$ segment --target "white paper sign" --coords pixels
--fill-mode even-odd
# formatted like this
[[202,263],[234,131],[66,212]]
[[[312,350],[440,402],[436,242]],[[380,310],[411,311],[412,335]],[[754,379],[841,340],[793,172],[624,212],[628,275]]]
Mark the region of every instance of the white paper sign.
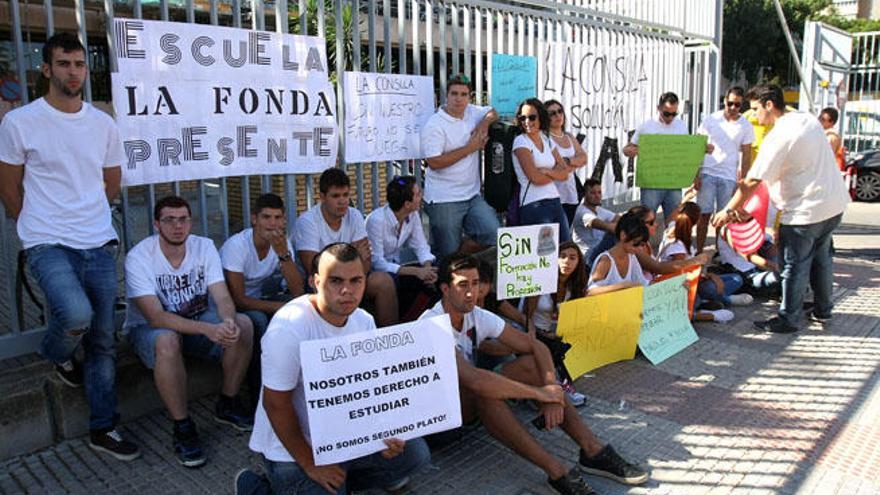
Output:
[[506,299],[532,296],[556,292],[558,276],[558,224],[537,225],[503,228],[498,230],[497,241],[497,285],[496,292],[498,299]]
[[420,145],[420,131],[434,111],[434,86],[432,77],[379,73],[345,72],[344,77],[344,107],[345,159],[347,163],[424,158]]
[[317,173],[335,164],[338,146],[335,93],[329,81],[324,39],[320,38],[195,24],[127,19],[115,19],[117,71],[112,74],[113,104],[127,159],[122,168],[124,186],[224,176],[288,173]]
[[451,326],[446,315],[428,319],[330,339],[303,342],[300,347],[305,395],[314,460],[317,465],[327,465],[365,456],[386,449],[383,440],[390,438],[406,440],[461,426],[458,379]]

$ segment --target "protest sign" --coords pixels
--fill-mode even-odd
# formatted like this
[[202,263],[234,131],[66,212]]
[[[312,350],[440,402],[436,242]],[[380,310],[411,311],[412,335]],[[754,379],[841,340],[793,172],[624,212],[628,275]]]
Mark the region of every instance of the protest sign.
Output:
[[707,137],[702,135],[668,135],[647,134],[639,136],[638,146],[639,150],[636,166],[636,183],[637,187],[667,189],[679,189],[690,186],[693,182],[697,171],[703,161],[706,151]]
[[564,341],[572,345],[565,357],[564,364],[574,379],[589,371],[610,363],[634,358],[639,336],[643,298],[643,287],[636,287],[609,293],[575,299],[561,304],[557,332]]
[[345,161],[351,163],[388,160],[399,160],[423,158],[420,146],[420,132],[425,123],[434,112],[434,86],[432,77],[377,73],[345,72],[344,77],[344,107]]
[[444,315],[410,323],[328,339],[303,342],[300,347],[305,398],[313,455],[317,465],[332,464],[364,456],[387,448],[383,440],[391,438],[406,440],[458,427],[461,423],[457,368],[454,354],[455,346],[448,316]]
[[115,113],[126,156],[122,169],[124,186],[224,176],[287,173],[318,173],[336,163],[338,142],[335,92],[329,81],[324,38],[205,25],[132,19],[114,19],[116,71],[112,73],[112,94]]
[[492,61],[491,106],[502,116],[513,116],[519,104],[526,99],[536,97],[537,93],[537,61],[535,57],[497,54],[492,54]]
[[544,224],[538,225],[502,228],[497,231],[497,260],[496,293],[499,300],[513,298],[526,297],[555,292],[557,288],[558,272],[558,224]]
[[638,342],[639,347],[652,364],[657,365],[697,341],[698,337],[689,319],[687,304],[686,275],[682,274],[670,279],[644,287],[643,319]]
[[682,274],[685,274],[687,281],[687,290],[688,312],[689,317],[693,317],[695,306],[699,280],[702,272],[702,266],[698,265],[694,265],[682,269],[672,273],[663,275],[655,278],[653,283],[658,283],[675,277]]

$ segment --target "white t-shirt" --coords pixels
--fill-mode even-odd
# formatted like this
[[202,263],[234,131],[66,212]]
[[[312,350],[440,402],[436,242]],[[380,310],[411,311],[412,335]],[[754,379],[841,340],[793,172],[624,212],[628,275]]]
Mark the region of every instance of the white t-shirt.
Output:
[[[280,262],[274,250],[270,245],[267,255],[261,260],[258,255],[253,239],[253,228],[248,228],[229,238],[221,247],[220,254],[223,269],[231,272],[242,273],[245,280],[245,296],[258,299],[263,296],[262,289],[264,281],[280,270]],[[288,240],[288,252],[294,254],[293,249]]]
[[[310,431],[306,406],[300,357],[300,343],[307,341],[327,339],[376,329],[372,315],[359,308],[349,316],[344,326],[338,327],[329,323],[320,316],[311,301],[312,295],[303,295],[289,302],[275,313],[261,341],[262,351],[261,359],[262,385],[278,392],[293,391],[293,406],[306,441],[311,444]],[[249,445],[250,449],[263,455],[269,460],[277,462],[295,462],[274,431],[263,405],[263,395],[261,391]]]
[[748,272],[756,268],[756,265],[755,265],[739,254],[729,245],[725,239],[718,239],[718,251],[721,263],[731,265],[737,270],[743,272]]
[[806,225],[821,222],[842,213],[850,200],[832,152],[821,126],[815,117],[810,114],[801,112],[788,112],[777,120],[762,142],[760,151],[748,174],[749,178],[759,179],[767,183],[770,199],[781,212],[781,223],[788,225]]
[[157,296],[164,310],[186,318],[195,318],[208,309],[208,287],[216,283],[224,282],[219,254],[211,239],[190,234],[185,241],[186,254],[179,268],[172,267],[160,247],[158,234],[146,238],[139,243],[127,254],[125,262],[126,282],[126,296],[129,300],[124,328],[130,328],[147,322],[132,299],[144,296],[153,295]]
[[[442,106],[429,118],[421,132],[421,141],[422,153],[428,158],[433,158],[466,145],[470,138],[472,132],[492,108],[488,106],[479,106],[468,104],[462,118],[458,119],[448,114]],[[475,152],[466,156],[451,166],[437,170],[428,167],[425,173],[424,200],[429,203],[439,203],[463,201],[468,200],[480,193],[481,180],[480,173],[479,153]]]
[[632,143],[637,145],[639,140],[639,136],[643,134],[656,134],[679,135],[683,135],[688,133],[687,125],[682,119],[674,118],[670,124],[666,124],[660,121],[659,115],[643,122],[636,131],[632,138]]
[[60,244],[76,249],[88,249],[98,247],[117,238],[112,222],[108,201],[104,190],[103,169],[122,165],[125,157],[117,128],[111,117],[86,102],[77,113],[60,112],[41,98],[29,104],[11,111],[4,116],[0,125],[0,161],[16,166],[24,165],[23,182],[24,195],[21,213],[17,223],[17,231],[24,249],[41,244]]
[[[554,305],[555,292],[552,294],[539,294],[535,310],[532,315],[536,329],[555,334],[558,320],[558,305]],[[567,301],[571,299],[571,293],[567,288],[564,300]],[[554,316],[554,309],[557,311]]]
[[398,222],[396,216],[388,204],[371,212],[366,219],[366,228],[370,241],[372,252],[372,269],[392,273],[397,273],[401,266],[401,248],[408,246],[413,250],[420,264],[435,260],[426,239],[419,212],[415,211],[410,213],[405,219],[398,233]]
[[750,145],[755,139],[753,126],[741,115],[737,120],[732,122],[726,119],[723,110],[719,110],[706,117],[696,132],[709,136],[708,143],[713,144],[715,148],[712,154],[705,156],[701,170],[701,174],[733,181],[737,181],[737,173],[740,161],[741,146]]
[[662,262],[666,262],[671,260],[672,256],[680,254],[685,254],[687,259],[696,256],[696,247],[692,244],[689,251],[686,247],[683,241],[665,236],[664,237],[658,250],[657,259]]
[[[453,328],[454,339],[457,348],[470,363],[475,363],[475,349],[486,339],[497,339],[506,327],[503,319],[493,313],[476,306],[473,311],[464,314],[462,332]],[[440,300],[433,307],[425,311],[419,318],[419,320],[447,314]]]
[[[562,204],[578,204],[577,189],[575,181],[575,172],[572,172],[566,181],[556,181],[555,184],[559,193],[560,200]],[[574,138],[567,134],[564,134],[567,136],[569,147],[562,147],[555,140],[554,142],[557,151],[562,158],[572,158],[575,154]]]
[[525,134],[521,134],[515,138],[512,147],[514,169],[520,186],[519,197],[521,206],[541,200],[559,198],[559,191],[553,181],[543,185],[531,183],[523,170],[515,151],[522,148],[529,150],[532,155],[535,166],[540,169],[552,169],[555,164],[555,159],[552,152],[556,145],[543,133],[539,133],[544,149],[539,151],[533,140]]
[[597,219],[604,222],[609,222],[614,221],[615,213],[600,206],[596,207],[595,213],[582,202],[576,210],[574,217],[571,235],[573,241],[581,248],[582,251],[586,256],[601,240],[607,231],[592,227],[593,221]]
[[299,216],[296,222],[294,231],[296,250],[301,251],[308,251],[319,252],[326,246],[333,243],[344,242],[349,243],[361,240],[367,237],[365,222],[360,210],[350,207],[343,218],[339,230],[333,230],[327,223],[321,211],[321,205],[317,204]]

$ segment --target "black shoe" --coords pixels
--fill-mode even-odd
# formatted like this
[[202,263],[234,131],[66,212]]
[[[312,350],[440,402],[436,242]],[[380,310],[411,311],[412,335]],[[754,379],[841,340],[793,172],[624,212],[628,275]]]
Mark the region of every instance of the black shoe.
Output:
[[599,495],[586,482],[576,468],[572,468],[567,474],[557,479],[548,479],[548,484],[559,493],[565,495]]
[[90,432],[89,447],[96,451],[108,454],[119,460],[126,461],[130,461],[140,457],[141,453],[137,445],[123,439],[116,429],[104,431],[94,431]]
[[648,479],[648,473],[637,466],[628,462],[621,457],[616,452],[610,445],[606,445],[599,454],[591,458],[581,449],[579,462],[583,469],[586,473],[601,476],[612,479],[620,483],[631,485],[637,485],[645,483]]
[[832,316],[832,315],[825,316],[821,316],[817,314],[814,309],[809,315],[809,319],[814,322],[821,323],[819,324],[824,324],[831,320]]
[[214,418],[217,422],[229,425],[240,431],[248,432],[253,429],[254,418],[252,414],[248,413],[242,402],[238,396],[231,398],[221,395],[216,404]]
[[779,317],[774,317],[764,321],[758,321],[752,322],[757,329],[773,333],[786,334],[797,332],[799,328],[785,324]]
[[183,466],[191,468],[199,467],[205,464],[206,458],[201,446],[195,423],[189,418],[183,421],[175,422],[173,436],[173,446],[179,462]]
[[66,362],[59,364],[55,364],[55,371],[56,375],[62,382],[71,387],[78,388],[83,386],[84,382],[84,376],[82,364],[73,359],[71,359]]

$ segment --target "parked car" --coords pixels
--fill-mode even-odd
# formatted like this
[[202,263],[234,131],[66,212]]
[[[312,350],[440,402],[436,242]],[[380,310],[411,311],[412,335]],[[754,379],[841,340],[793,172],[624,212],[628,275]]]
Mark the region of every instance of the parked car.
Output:
[[876,201],[880,200],[880,147],[848,154],[847,161],[848,170],[851,167],[853,178],[855,176],[854,199],[862,201]]

